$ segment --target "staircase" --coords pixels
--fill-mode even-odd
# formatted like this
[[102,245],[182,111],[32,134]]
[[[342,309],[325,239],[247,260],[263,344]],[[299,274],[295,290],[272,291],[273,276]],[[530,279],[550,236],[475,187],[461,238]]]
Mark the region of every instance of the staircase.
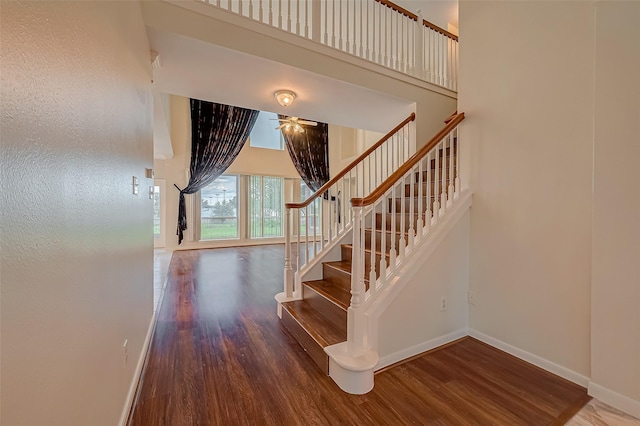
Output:
[[[286,203],[285,266],[284,292],[277,294],[278,312],[284,325],[297,340],[322,371],[329,375],[346,392],[360,394],[370,391],[374,384],[374,372],[379,363],[377,344],[380,332],[377,320],[412,279],[416,271],[470,205],[470,193],[462,188],[459,175],[460,157],[458,126],[465,115],[455,113],[446,120],[446,126],[412,156],[407,156],[406,126],[414,119],[413,115],[400,124],[303,203]],[[321,229],[314,228],[313,237],[309,237],[309,210],[323,218]],[[342,211],[335,213],[333,201],[341,194],[346,194],[340,204]],[[293,250],[292,238],[298,238]]]
[[[303,299],[282,303],[282,322],[323,372],[329,375],[329,356],[325,351],[325,347],[347,341],[347,310],[350,304],[351,292],[353,244],[341,244],[340,260],[322,262],[322,279],[302,282]],[[375,230],[371,227],[365,228],[364,254],[365,287],[368,291],[370,283],[367,277],[373,259],[376,279],[379,278],[382,255],[385,257],[384,265],[390,265],[391,250],[401,251],[401,246],[406,247],[411,230],[416,229],[419,215],[408,213],[413,206],[432,206],[437,200],[438,188],[448,188],[451,182],[450,177],[454,175],[457,168],[455,152],[448,148],[438,150],[437,158],[431,159],[430,172],[422,172],[422,177],[415,173],[414,184],[406,183],[399,197],[386,198],[387,214],[375,212]],[[436,180],[436,162],[441,163],[453,164],[454,171],[443,180]],[[372,255],[372,233],[375,233],[375,256]],[[381,250],[383,240],[386,246]],[[387,234],[382,239],[382,233]],[[429,180],[426,173],[430,173]]]

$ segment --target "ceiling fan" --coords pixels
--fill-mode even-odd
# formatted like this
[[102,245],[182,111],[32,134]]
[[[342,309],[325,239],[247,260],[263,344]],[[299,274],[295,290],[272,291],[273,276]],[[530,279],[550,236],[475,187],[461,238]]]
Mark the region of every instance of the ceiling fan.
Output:
[[302,133],[305,131],[302,125],[313,126],[317,126],[318,123],[314,121],[303,120],[298,117],[291,116],[283,119],[277,119],[281,122],[279,126],[276,127],[276,129],[282,129],[285,131],[291,131],[295,133]]

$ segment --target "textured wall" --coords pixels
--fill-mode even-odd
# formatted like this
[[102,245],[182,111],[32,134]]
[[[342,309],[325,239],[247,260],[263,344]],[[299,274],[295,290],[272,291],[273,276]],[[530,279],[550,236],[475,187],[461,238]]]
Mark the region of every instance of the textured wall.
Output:
[[[1,174],[0,210],[1,244],[1,425],[116,425],[121,415],[152,314],[152,203],[146,194],[151,181],[144,178],[144,167],[152,167],[152,144],[149,48],[138,2],[2,2],[1,19]],[[132,196],[131,183],[133,174],[139,178],[140,195]],[[123,340],[128,339],[128,363],[124,367]]]
[[472,146],[472,191],[470,259],[469,281],[476,300],[469,313],[471,328],[587,377],[590,371],[590,326],[591,210],[593,79],[593,6],[588,2],[520,2],[460,1],[460,71],[459,110],[467,113],[461,137]]
[[638,141],[638,123],[640,119],[640,43],[640,2],[598,2],[596,7],[595,144],[594,179],[592,276],[592,379],[595,384],[620,394],[614,398],[601,392],[594,395],[640,418],[640,311],[637,304],[640,299],[640,266],[638,259],[640,252],[640,193],[636,174],[640,148]]

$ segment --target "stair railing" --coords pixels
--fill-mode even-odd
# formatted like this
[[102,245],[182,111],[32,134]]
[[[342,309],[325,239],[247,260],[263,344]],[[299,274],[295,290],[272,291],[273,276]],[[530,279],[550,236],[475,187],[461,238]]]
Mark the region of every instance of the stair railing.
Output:
[[460,113],[450,120],[446,126],[381,184],[367,196],[351,199],[354,219],[353,227],[351,301],[348,311],[347,350],[351,356],[358,356],[370,349],[371,343],[365,310],[385,288],[393,282],[404,263],[411,258],[418,244],[427,237],[443,218],[461,193],[459,173],[460,158],[458,125],[464,118],[464,113]]
[[[327,251],[352,228],[352,218],[348,200],[354,197],[362,197],[368,194],[394,172],[410,156],[412,149],[411,139],[413,134],[409,126],[416,119],[413,113],[365,151],[312,195],[301,203],[285,203],[285,247],[284,294],[286,298],[302,299],[302,291],[300,278],[309,268],[315,264],[314,259]],[[293,249],[292,238],[295,239],[295,250]]]
[[415,14],[387,0],[196,0],[236,14],[240,15],[298,36],[306,38],[349,54],[452,90],[457,91],[458,41],[457,36],[423,19],[420,10]]

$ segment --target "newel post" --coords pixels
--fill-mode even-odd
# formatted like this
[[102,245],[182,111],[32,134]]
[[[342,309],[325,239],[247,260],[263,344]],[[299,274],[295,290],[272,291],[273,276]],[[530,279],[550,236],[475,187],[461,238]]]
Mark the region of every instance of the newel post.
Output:
[[294,273],[291,262],[291,209],[287,206],[286,208],[284,220],[285,236],[285,251],[284,274],[284,289],[285,297],[289,298],[293,297],[294,281]]
[[363,308],[365,297],[363,250],[364,245],[362,228],[364,219],[363,216],[363,207],[353,207],[353,232],[352,257],[351,302],[348,310],[347,335],[347,350],[350,356],[359,356],[364,353],[365,327]]
[[424,78],[425,69],[424,62],[424,43],[423,32],[424,32],[422,11],[419,8],[416,12],[417,18],[414,29],[414,69],[413,75],[419,78]]

